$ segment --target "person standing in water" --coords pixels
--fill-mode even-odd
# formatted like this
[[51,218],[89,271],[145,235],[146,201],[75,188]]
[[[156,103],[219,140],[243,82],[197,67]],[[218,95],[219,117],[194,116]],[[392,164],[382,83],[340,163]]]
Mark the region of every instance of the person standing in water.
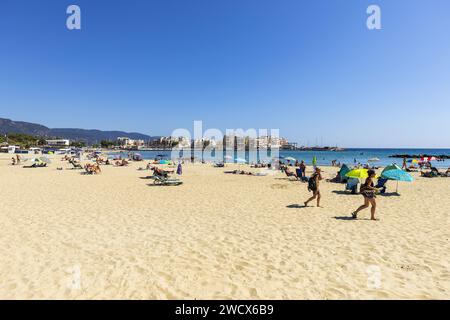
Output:
[[364,199],[364,204],[362,205],[355,211],[352,214],[353,219],[357,219],[357,216],[359,212],[369,207],[369,203],[371,206],[371,220],[378,220],[375,218],[376,206],[376,197],[375,193],[379,190],[378,189],[374,187],[374,184],[373,179],[375,178],[376,174],[374,170],[368,170],[368,177],[365,182],[361,187],[360,193],[363,195]]
[[315,171],[311,177],[309,178],[308,185],[308,189],[313,192],[313,196],[310,198],[305,202],[304,203],[305,207],[307,207],[309,202],[310,202],[317,198],[317,207],[320,207],[321,193],[320,194],[319,184],[322,179],[323,179],[321,175],[321,170],[318,166],[317,168],[316,166]]

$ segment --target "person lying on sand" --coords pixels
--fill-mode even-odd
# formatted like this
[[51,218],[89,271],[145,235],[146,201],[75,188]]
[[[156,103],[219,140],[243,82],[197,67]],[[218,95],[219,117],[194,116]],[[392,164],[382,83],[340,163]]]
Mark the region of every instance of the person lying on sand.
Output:
[[224,171],[224,173],[228,174],[232,174],[247,175],[253,175],[255,174],[251,172],[247,172],[243,170],[234,170],[232,171]]
[[128,161],[124,159],[120,160],[122,161],[116,161],[115,165],[118,166],[126,166],[128,165]]
[[174,172],[174,170],[167,170],[161,169],[155,166],[150,169],[153,170],[155,176],[156,175],[167,178],[169,174],[173,174]]
[[97,164],[86,164],[85,167],[86,172],[93,174],[99,174],[101,173],[101,169],[99,164],[95,163]]

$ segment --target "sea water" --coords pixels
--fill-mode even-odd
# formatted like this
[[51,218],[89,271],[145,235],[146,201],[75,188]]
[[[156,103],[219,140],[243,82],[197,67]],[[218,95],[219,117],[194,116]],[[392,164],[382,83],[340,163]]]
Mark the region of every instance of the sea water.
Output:
[[[314,157],[316,157],[318,166],[330,166],[333,159],[342,164],[352,165],[360,163],[367,164],[369,159],[377,158],[381,161],[370,163],[376,166],[386,166],[395,163],[401,166],[403,161],[401,158],[390,158],[391,155],[398,154],[411,154],[445,155],[450,156],[450,149],[347,149],[344,151],[291,151],[285,150],[279,151],[280,161],[287,157],[291,157],[300,161],[304,160],[307,165],[311,165]],[[245,152],[245,159],[250,163],[259,160],[264,161],[271,158],[275,153],[261,149],[259,153],[255,151]],[[136,151],[146,160],[158,158],[170,159],[172,156],[172,151]],[[215,153],[207,152],[202,153],[198,151],[196,157],[196,161],[214,162],[221,157],[216,157]],[[433,161],[431,165],[441,168],[446,168],[450,167],[450,160],[442,161]],[[232,158],[226,161],[233,162],[233,159],[237,157],[244,158],[244,153],[242,155],[235,153]],[[183,155],[184,158],[190,158],[190,154],[185,151]],[[174,151],[174,158],[178,158],[178,154]],[[127,152],[121,153],[126,156]]]

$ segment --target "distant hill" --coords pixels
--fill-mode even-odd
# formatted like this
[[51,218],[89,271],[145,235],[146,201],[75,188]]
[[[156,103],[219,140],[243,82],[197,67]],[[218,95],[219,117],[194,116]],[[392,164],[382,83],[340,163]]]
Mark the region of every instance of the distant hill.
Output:
[[42,125],[31,123],[18,121],[14,121],[7,119],[0,118],[0,135],[4,135],[8,133],[16,133],[27,134],[37,136],[48,136],[50,129]]
[[48,138],[61,138],[79,141],[84,141],[88,144],[93,144],[98,143],[102,140],[109,140],[114,141],[119,137],[128,137],[133,139],[151,140],[160,138],[134,132],[130,133],[121,131],[112,131],[90,130],[74,128],[58,128],[52,129],[42,125],[33,123],[18,121],[13,121],[9,119],[0,118],[0,134],[3,135],[10,133],[17,133],[26,134]]

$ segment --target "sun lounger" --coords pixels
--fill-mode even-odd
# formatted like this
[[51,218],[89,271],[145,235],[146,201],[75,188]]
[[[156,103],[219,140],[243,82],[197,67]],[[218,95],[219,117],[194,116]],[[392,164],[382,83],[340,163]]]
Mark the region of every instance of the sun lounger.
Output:
[[153,177],[154,181],[154,185],[174,186],[177,186],[182,184],[183,183],[181,180],[172,178],[168,178],[162,177],[158,175],[154,175]]
[[23,166],[23,168],[37,168],[46,167],[47,165],[47,163],[34,163],[34,164],[27,166]]
[[72,169],[83,169],[82,165],[79,163],[75,163],[77,162],[70,161],[70,162],[72,165]]

